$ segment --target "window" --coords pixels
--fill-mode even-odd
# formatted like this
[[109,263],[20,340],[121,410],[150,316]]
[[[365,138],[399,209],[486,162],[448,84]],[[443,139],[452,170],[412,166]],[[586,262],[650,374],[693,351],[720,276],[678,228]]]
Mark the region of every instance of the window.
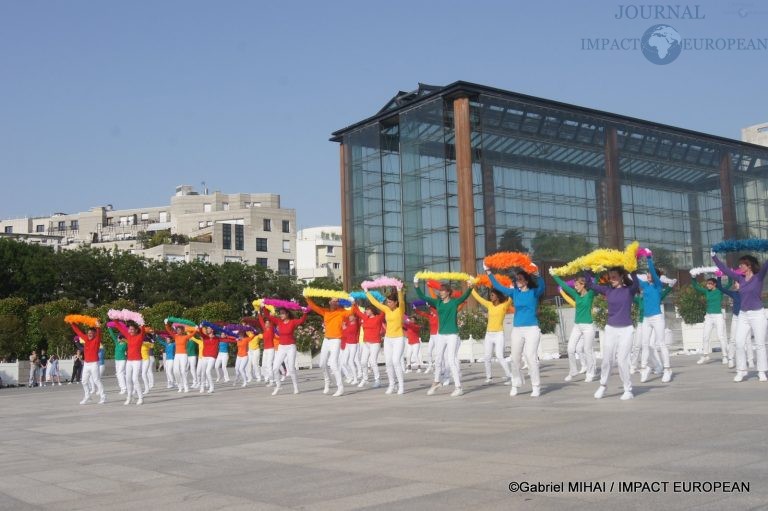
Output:
[[238,223],[235,227],[235,250],[244,250],[244,226]]
[[288,220],[283,220],[282,223],[282,232],[285,233],[289,233],[290,231],[290,221]]
[[256,258],[256,265],[262,266],[263,267],[267,267],[268,265],[268,259],[266,258]]
[[73,230],[78,230],[79,228],[79,221],[77,220],[71,220],[70,225],[70,229]]
[[267,232],[271,231],[271,219],[269,219],[265,218],[264,220],[263,218],[263,231]]
[[209,255],[207,254],[199,254],[196,256],[196,260],[200,262],[208,262],[209,260]]
[[66,226],[65,221],[58,221],[57,225],[59,231],[64,231],[66,230]]
[[263,252],[267,252],[268,250],[267,238],[256,238],[256,251]]
[[326,255],[331,256],[333,256],[335,247],[330,245],[326,247]]
[[211,205],[210,203],[206,203],[205,205],[204,203],[204,212],[208,213],[211,212]]
[[285,253],[290,253],[291,249],[290,242],[289,240],[283,240],[282,245],[282,251]]
[[41,224],[40,225],[36,225],[36,232],[41,233],[43,233],[45,230],[45,226]]
[[222,229],[223,233],[222,240],[222,248],[226,250],[230,250],[232,243],[232,226],[229,224],[222,224]]
[[206,221],[199,221],[198,224],[198,228],[201,229],[206,227]]
[[149,219],[149,213],[141,213],[141,217],[140,215],[142,221],[148,221]]
[[333,266],[332,264],[333,269],[340,269],[340,263],[333,263]]
[[4,232],[7,234],[11,234],[13,231],[13,230],[12,226],[5,226],[4,228]]
[[224,202],[223,204],[222,202],[222,207],[224,211],[228,211],[230,208],[229,204],[228,202]]
[[159,222],[162,223],[168,222],[168,212],[162,211],[159,214]]
[[282,259],[278,259],[278,273],[285,275],[290,275],[291,273],[291,262],[290,260]]

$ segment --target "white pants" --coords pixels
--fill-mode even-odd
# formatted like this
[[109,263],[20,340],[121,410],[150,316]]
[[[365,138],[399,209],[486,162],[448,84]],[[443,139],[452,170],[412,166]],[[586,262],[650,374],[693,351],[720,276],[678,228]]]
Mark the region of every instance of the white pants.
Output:
[[367,379],[368,366],[369,358],[369,349],[370,343],[362,341],[358,350],[358,355],[360,366],[360,373],[357,375],[362,379]]
[[143,360],[128,360],[126,363],[126,374],[125,372],[127,395],[130,400],[134,394],[139,398],[143,397],[139,380],[142,369]]
[[150,349],[149,366],[147,375],[149,382],[150,388],[154,388],[154,377],[155,367],[156,360]]
[[430,334],[430,336],[427,345],[427,359],[428,367],[433,367],[434,365],[435,338],[437,334]]
[[541,336],[541,332],[539,326],[527,326],[521,327],[515,326],[512,333],[511,350],[511,366],[512,386],[517,387],[522,386],[523,378],[521,370],[523,351],[528,364],[528,372],[530,376],[532,386],[540,386],[540,375],[538,355],[538,349]]
[[660,360],[664,369],[670,369],[670,356],[665,337],[665,321],[664,314],[657,314],[652,316],[648,316],[643,319],[641,326],[643,334],[642,341],[642,355],[641,364],[643,368],[647,367],[651,350],[660,354]]
[[151,362],[149,359],[142,359],[141,364],[141,374],[142,380],[144,384],[144,394],[148,393],[152,385],[149,375],[152,372],[150,368]]
[[198,366],[198,356],[188,356],[188,361],[189,371],[192,377],[192,385],[197,385],[199,382],[197,366]]
[[346,364],[347,370],[350,376],[353,380],[357,379],[361,372],[361,366],[359,358],[358,353],[360,349],[358,344],[347,344],[345,350],[347,353]]
[[99,374],[100,378],[102,377],[105,371],[105,364],[101,363],[99,363]]
[[434,373],[434,382],[439,384],[444,364],[449,366],[456,388],[461,388],[461,377],[460,368],[457,362],[457,344],[458,334],[438,334],[430,337],[435,337],[434,346],[434,362],[435,366]]
[[248,381],[251,381],[253,379],[261,380],[261,370],[259,364],[259,362],[261,351],[260,349],[248,349],[248,360],[247,371]]
[[710,337],[713,329],[716,331],[720,345],[723,357],[727,357],[728,351],[726,336],[726,331],[725,322],[722,314],[705,314],[702,347],[702,354],[707,355],[711,354],[710,341]]
[[216,370],[217,380],[221,377],[219,372],[223,373],[224,382],[228,382],[230,378],[228,373],[227,366],[229,358],[229,353],[219,352],[216,358],[214,367]]
[[263,377],[266,382],[275,381],[273,370],[273,366],[275,351],[274,347],[269,349],[264,349],[262,354],[261,371]]
[[343,388],[339,363],[341,340],[324,338],[322,342],[319,364],[324,376],[324,380],[327,385],[330,381],[331,372],[333,375],[338,389]]
[[235,364],[235,376],[234,383],[237,383],[238,379],[240,379],[242,383],[246,383],[249,379],[247,373],[248,360],[248,356],[237,356]]
[[[197,368],[197,372],[196,370],[198,385],[202,386],[206,380],[204,373],[205,369],[204,358],[201,353],[198,359]],[[215,357],[214,360],[215,362]]]
[[188,384],[187,371],[189,359],[188,355],[184,354],[176,354],[173,367],[177,385],[181,389],[188,390]]
[[174,371],[175,359],[165,359],[164,364],[164,369],[166,373],[167,384],[169,387],[173,386],[175,382],[174,377]]
[[202,372],[202,376],[200,380],[200,391],[202,392],[207,385],[209,391],[213,392],[214,388],[213,371],[216,360],[214,357],[204,357],[200,360],[199,367]]
[[384,337],[384,354],[386,371],[388,379],[388,386],[393,389],[396,380],[399,389],[404,389],[404,379],[402,362],[404,347],[404,337],[398,337],[394,338],[390,337]]
[[642,329],[641,325],[634,330],[630,359],[630,363],[631,367],[637,368],[640,364],[641,352],[642,340],[643,336]]
[[419,343],[409,344],[407,346],[407,354],[406,359],[411,369],[415,368],[420,368],[421,366],[420,341]]
[[104,389],[100,377],[98,366],[98,362],[85,362],[83,366],[82,379],[82,383],[86,399],[89,395],[89,387],[87,382],[91,382],[100,397],[104,397]]
[[120,390],[125,392],[126,388],[126,360],[115,360],[115,366],[116,376]]
[[281,385],[280,380],[278,376],[281,365],[285,362],[288,374],[291,378],[295,391],[298,391],[296,372],[295,366],[296,362],[296,344],[292,345],[279,345],[273,361],[272,372],[275,377],[275,382],[278,389]]
[[747,352],[748,338],[751,330],[754,336],[755,360],[758,372],[763,372],[768,370],[768,360],[766,356],[766,328],[768,328],[768,320],[765,316],[763,310],[747,311],[742,310],[739,315],[736,339],[736,362],[737,370],[742,371],[747,371]]
[[494,354],[506,377],[510,379],[511,375],[509,365],[504,356],[504,348],[505,340],[503,331],[498,331],[496,332],[486,332],[484,342],[484,360],[486,379],[491,379],[492,375],[491,368],[491,361]]
[[619,371],[619,375],[625,390],[631,392],[632,388],[629,369],[630,357],[634,327],[630,326],[622,327],[615,327],[608,325],[605,328],[605,337],[602,348],[603,354],[601,369],[600,384],[603,386],[607,385],[608,378],[611,372],[615,359]]
[[[381,347],[380,343],[370,343],[366,342],[365,345],[367,346],[368,356],[366,361],[366,365],[371,368],[374,377],[374,381],[379,382],[380,380],[380,373],[378,365],[378,357]],[[363,374],[363,380],[368,381],[367,367]]]
[[582,348],[582,354],[587,371],[587,375],[594,376],[596,367],[593,344],[595,336],[595,328],[594,324],[575,323],[573,327],[568,343],[567,348],[569,364],[569,374],[573,376],[579,373],[579,370],[576,358],[577,347],[580,341],[583,341]]

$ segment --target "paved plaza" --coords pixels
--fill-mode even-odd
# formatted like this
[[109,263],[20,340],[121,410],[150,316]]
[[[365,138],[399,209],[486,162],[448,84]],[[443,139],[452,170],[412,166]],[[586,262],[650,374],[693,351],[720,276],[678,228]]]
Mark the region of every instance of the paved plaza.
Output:
[[[205,510],[302,509],[339,511],[349,509],[698,509],[768,509],[768,383],[759,383],[754,376],[739,385],[732,382],[733,372],[715,362],[699,367],[694,356],[673,357],[674,381],[663,385],[658,375],[643,385],[635,374],[635,400],[621,401],[618,375],[612,375],[605,399],[592,398],[598,383],[562,382],[568,368],[565,359],[542,362],[542,397],[532,400],[529,386],[513,399],[501,383],[485,386],[482,363],[463,364],[465,396],[451,399],[448,388],[427,397],[428,376],[408,373],[406,395],[384,395],[384,390],[350,388],[340,399],[322,394],[322,377],[318,369],[300,371],[301,394],[293,396],[289,383],[277,398],[261,385],[244,389],[220,385],[212,396],[166,390],[164,374],[156,374],[156,387],[141,406],[123,406],[114,378],[107,378],[108,403],[79,406],[81,386],[0,390],[0,510]],[[676,492],[673,485],[685,483],[749,483],[749,492]],[[562,484],[562,491],[511,493],[510,483]],[[646,490],[668,488],[656,493],[620,491],[620,483],[647,483]],[[594,492],[568,486],[579,481],[593,483]]]

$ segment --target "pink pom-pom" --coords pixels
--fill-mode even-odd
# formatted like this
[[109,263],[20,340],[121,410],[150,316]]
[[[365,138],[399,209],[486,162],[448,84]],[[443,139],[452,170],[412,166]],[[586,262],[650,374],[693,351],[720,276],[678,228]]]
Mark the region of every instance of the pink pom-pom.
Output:
[[110,309],[107,314],[110,319],[125,322],[132,321],[136,323],[137,325],[142,326],[144,325],[144,318],[140,313],[132,311],[125,309],[120,310]]
[[399,290],[403,288],[403,283],[398,279],[391,277],[383,276],[369,281],[365,281],[361,283],[361,288],[367,291],[367,290],[375,288],[388,287],[394,287]]
[[636,257],[638,258],[645,257],[652,257],[652,252],[650,249],[641,247],[637,249],[636,253]]
[[297,303],[292,301],[268,298],[264,298],[262,302],[266,305],[271,305],[277,308],[284,308],[290,310],[301,310],[301,306]]

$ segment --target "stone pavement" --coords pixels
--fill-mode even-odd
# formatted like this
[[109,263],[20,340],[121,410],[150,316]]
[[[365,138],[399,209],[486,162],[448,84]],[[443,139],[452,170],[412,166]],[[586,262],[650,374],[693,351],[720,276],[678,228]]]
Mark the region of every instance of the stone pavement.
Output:
[[[73,385],[46,389],[0,389],[0,510],[197,510],[308,509],[315,510],[378,509],[682,509],[768,509],[768,444],[766,432],[768,383],[759,383],[754,375],[740,385],[731,382],[733,372],[717,363],[697,367],[694,356],[672,357],[676,373],[672,384],[662,384],[657,376],[644,385],[635,380],[635,400],[621,402],[618,376],[612,375],[605,399],[592,398],[598,383],[562,382],[568,367],[564,359],[542,363],[543,396],[531,399],[528,386],[514,399],[500,383],[484,387],[482,364],[463,365],[466,395],[449,398],[449,388],[427,397],[428,378],[422,374],[407,374],[407,394],[386,396],[383,389],[351,389],[339,399],[321,394],[322,379],[318,370],[300,371],[300,395],[292,395],[289,384],[277,398],[261,385],[243,389],[220,385],[214,395],[181,394],[161,388],[152,391],[142,406],[123,406],[114,378],[107,379],[108,403],[79,406],[81,387]],[[750,483],[749,493],[675,493],[672,484],[689,481]],[[509,492],[510,482],[564,483],[563,492]],[[618,492],[618,481],[643,483],[668,482],[668,491],[659,493]],[[605,492],[569,491],[568,482],[605,482]],[[155,381],[165,388],[165,377],[159,372]]]

